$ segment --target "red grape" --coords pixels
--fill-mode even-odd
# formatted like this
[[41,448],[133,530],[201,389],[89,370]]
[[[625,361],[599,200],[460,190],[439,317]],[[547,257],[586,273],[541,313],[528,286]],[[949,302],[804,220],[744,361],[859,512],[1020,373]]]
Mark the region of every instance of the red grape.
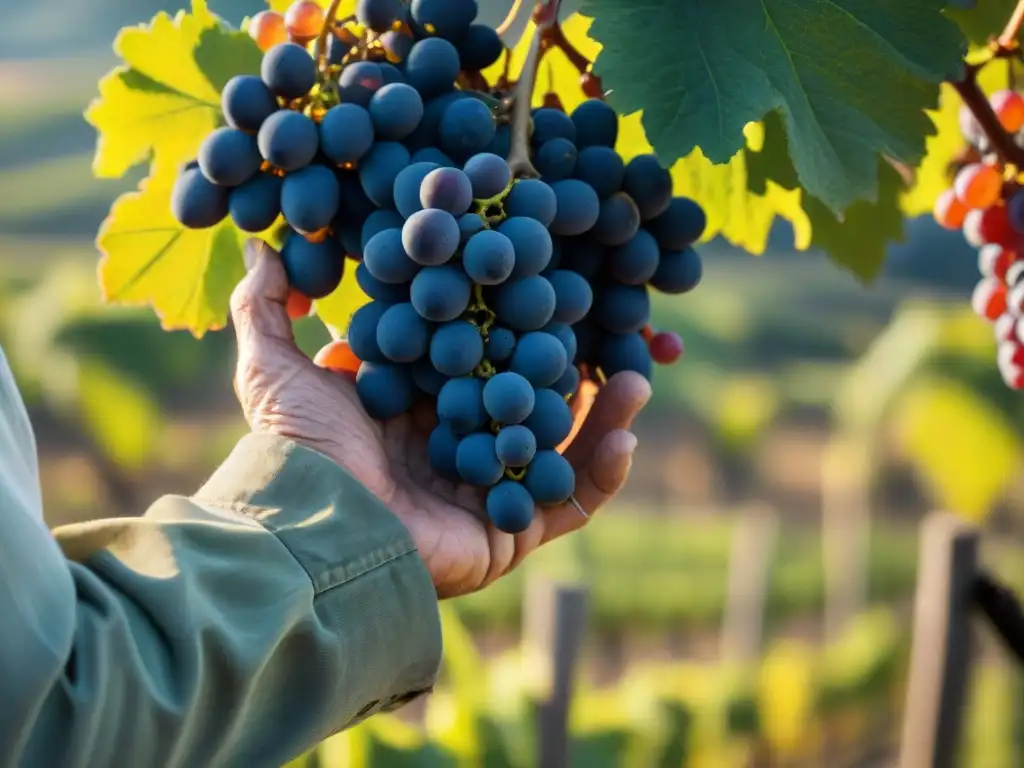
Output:
[[1017,330],[1018,322],[1018,318],[1008,312],[1001,315],[994,324],[994,334],[997,342],[1011,341],[1018,338]]
[[995,167],[980,163],[974,163],[963,167],[958,173],[955,180],[955,187],[956,197],[969,209],[985,208],[994,205],[999,199],[1001,194],[1003,181],[1000,173]]
[[969,243],[978,249],[986,243],[994,243],[1011,247],[1017,241],[1018,237],[1010,227],[1005,206],[997,204],[988,208],[970,211],[965,218],[963,228],[964,234]]
[[1012,90],[1002,90],[993,93],[990,99],[990,103],[1002,126],[1008,133],[1015,133],[1024,127],[1024,96]]
[[983,276],[995,278],[1001,281],[1005,279],[1009,267],[1019,260],[1018,254],[1014,251],[997,244],[986,244],[978,251],[978,258],[979,270]]
[[325,18],[324,9],[314,0],[297,0],[288,9],[284,17],[289,36],[296,42],[300,44],[306,44],[318,37],[322,30]]
[[652,359],[658,364],[667,365],[674,363],[683,355],[684,345],[680,336],[674,332],[662,331],[657,333],[649,340],[648,345]]
[[1007,298],[1005,285],[999,281],[991,278],[984,278],[976,285],[972,298],[972,308],[978,316],[993,322],[1007,310]]
[[256,42],[259,48],[264,52],[276,45],[287,41],[288,36],[284,17],[280,14],[269,10],[258,12],[251,20],[248,31],[250,35]]
[[314,358],[314,363],[321,367],[343,375],[354,381],[357,372],[361,363],[352,351],[347,340],[342,340],[331,341],[321,349]]
[[308,316],[311,310],[312,304],[312,300],[301,293],[294,289],[290,289],[287,301],[287,309],[289,317],[293,320]]
[[958,230],[963,226],[964,220],[968,212],[968,208],[958,200],[954,189],[949,189],[940,194],[936,200],[933,211],[935,219],[942,227],[951,230]]

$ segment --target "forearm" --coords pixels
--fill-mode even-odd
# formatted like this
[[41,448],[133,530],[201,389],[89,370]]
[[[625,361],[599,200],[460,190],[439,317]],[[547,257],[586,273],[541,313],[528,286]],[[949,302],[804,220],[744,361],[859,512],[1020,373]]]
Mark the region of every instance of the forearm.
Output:
[[440,632],[433,586],[404,526],[358,483],[327,458],[277,437],[249,435],[195,498],[163,497],[142,518],[100,521],[56,530],[75,587],[64,610],[73,615],[73,637],[19,691],[17,739],[0,743],[0,765],[279,766],[332,733],[432,686],[440,657]]

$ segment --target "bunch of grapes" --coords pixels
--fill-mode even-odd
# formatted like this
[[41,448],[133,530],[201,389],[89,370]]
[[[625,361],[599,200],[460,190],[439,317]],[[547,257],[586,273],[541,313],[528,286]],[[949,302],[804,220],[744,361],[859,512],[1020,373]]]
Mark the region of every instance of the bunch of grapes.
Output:
[[536,508],[564,504],[576,486],[573,468],[558,450],[573,430],[572,404],[583,382],[630,370],[651,378],[653,363],[673,363],[683,352],[679,336],[650,328],[650,289],[678,295],[696,288],[703,271],[694,246],[707,222],[698,203],[672,195],[672,178],[651,154],[625,161],[616,151],[618,116],[600,99],[590,98],[569,114],[555,105],[535,109],[524,136],[532,169],[514,174],[510,85],[488,84],[479,72],[497,62],[506,50],[494,29],[476,23],[476,0],[359,0],[356,25],[331,25],[327,50],[308,51],[326,22],[317,4],[302,0],[281,17],[265,11],[254,19],[249,29],[265,52],[260,76],[238,76],[223,92],[225,126],[213,132],[177,180],[172,202],[175,215],[185,227],[209,228],[229,216],[240,229],[254,234],[284,226],[281,256],[291,289],[288,312],[295,318],[338,287],[348,260],[361,289],[372,300],[353,314],[346,337],[323,349],[317,363],[350,374],[368,415],[383,422],[401,415],[426,398],[438,416],[428,443],[429,462],[440,477],[487,489],[487,514],[498,529],[515,534],[529,526]]
[[[968,242],[977,249],[980,277],[973,294],[972,307],[978,315],[993,324],[999,349],[997,360],[1003,381],[1014,390],[1024,388],[1024,325],[1019,322],[1024,312],[1024,191],[1013,172],[994,151],[989,137],[972,111],[964,105],[960,112],[959,127],[969,146],[959,162],[952,187],[941,194],[935,204],[934,215],[939,224],[950,230],[962,230]],[[1002,130],[1024,145],[1024,95],[1012,90],[995,92],[988,100]]]

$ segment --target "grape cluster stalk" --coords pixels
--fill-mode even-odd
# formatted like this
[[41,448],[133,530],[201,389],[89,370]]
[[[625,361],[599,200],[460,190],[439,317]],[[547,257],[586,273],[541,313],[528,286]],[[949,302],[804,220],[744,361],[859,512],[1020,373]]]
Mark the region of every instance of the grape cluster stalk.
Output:
[[[704,234],[706,214],[694,200],[673,196],[672,178],[652,154],[624,160],[615,149],[620,125],[615,111],[600,98],[600,82],[565,39],[557,23],[557,0],[546,0],[535,9],[536,37],[518,83],[505,73],[490,84],[482,73],[509,53],[496,30],[476,22],[477,0],[359,0],[354,19],[335,19],[336,2],[326,12],[313,0],[298,0],[283,15],[266,11],[253,18],[249,31],[264,53],[260,75],[239,75],[228,82],[221,99],[225,124],[206,137],[195,161],[183,168],[172,195],[173,213],[186,228],[212,227],[228,217],[243,231],[261,235],[283,227],[281,256],[290,285],[289,313],[294,319],[310,313],[312,302],[336,291],[347,268],[370,300],[353,314],[345,336],[322,350],[315,362],[350,376],[369,416],[382,422],[409,412],[418,400],[431,400],[438,418],[427,445],[431,467],[443,478],[486,489],[488,514],[495,527],[511,534],[527,529],[537,508],[562,504],[573,497],[576,477],[558,449],[573,431],[572,405],[585,379],[600,382],[621,371],[634,371],[650,379],[654,365],[675,363],[684,352],[680,336],[650,327],[651,291],[684,295],[701,282],[703,264],[693,245]],[[580,71],[584,101],[569,114],[552,93],[540,108],[530,108],[538,60],[553,45],[564,49]]]

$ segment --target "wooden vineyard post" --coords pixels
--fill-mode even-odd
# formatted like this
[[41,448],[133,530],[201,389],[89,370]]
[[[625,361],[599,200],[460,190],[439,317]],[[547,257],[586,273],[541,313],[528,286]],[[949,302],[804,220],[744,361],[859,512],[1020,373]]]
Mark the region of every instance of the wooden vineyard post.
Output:
[[722,661],[746,664],[756,661],[761,656],[764,628],[764,624],[778,529],[778,518],[771,509],[755,509],[739,518],[734,528],[732,548],[730,556],[728,590],[720,641],[720,657]]
[[537,716],[537,768],[567,768],[570,762],[569,716],[575,675],[582,649],[586,626],[588,594],[586,586],[539,581],[530,584],[524,619],[525,642],[530,651],[539,655],[544,661],[545,688],[539,698]]
[[967,523],[951,515],[936,513],[926,518],[921,528],[920,551],[913,631],[913,643],[905,707],[899,768],[951,768],[955,765],[962,728],[964,707],[967,698],[971,658],[972,589],[977,569],[978,531]]

